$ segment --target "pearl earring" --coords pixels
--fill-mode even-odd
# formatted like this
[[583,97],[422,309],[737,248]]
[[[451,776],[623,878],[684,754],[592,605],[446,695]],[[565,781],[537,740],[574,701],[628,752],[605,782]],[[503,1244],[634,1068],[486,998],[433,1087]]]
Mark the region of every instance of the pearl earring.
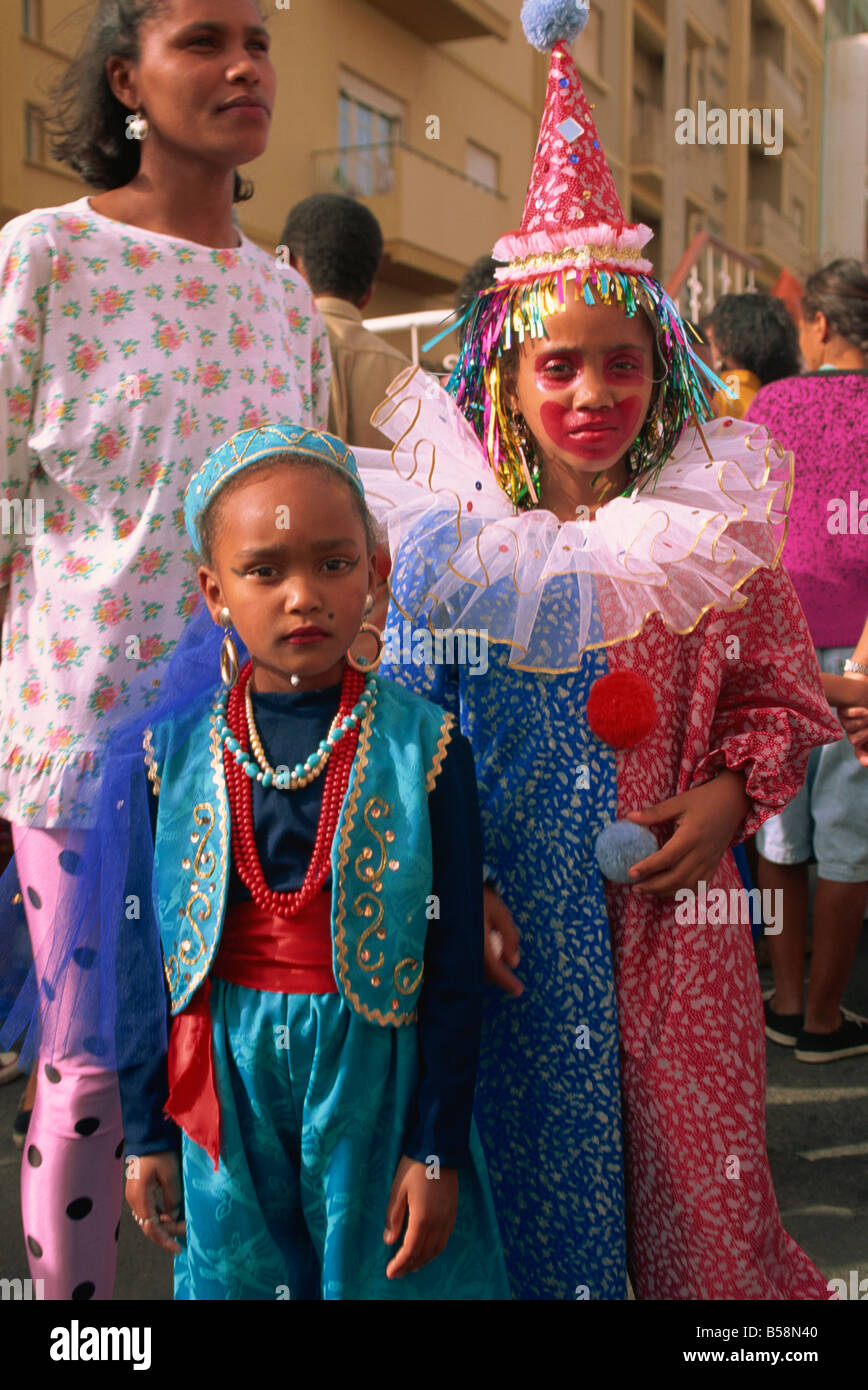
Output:
[[143,141],[147,136],[149,129],[149,124],[146,117],[140,112],[128,114],[125,122],[126,128],[125,133],[127,140]]

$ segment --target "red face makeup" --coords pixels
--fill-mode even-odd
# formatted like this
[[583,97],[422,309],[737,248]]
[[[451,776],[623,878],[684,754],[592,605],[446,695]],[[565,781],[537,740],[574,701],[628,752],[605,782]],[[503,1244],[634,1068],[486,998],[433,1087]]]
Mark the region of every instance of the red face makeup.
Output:
[[[643,377],[644,355],[636,348],[619,348],[606,353],[600,366],[602,382],[606,389],[600,405],[574,408],[576,394],[586,367],[582,353],[572,350],[540,353],[534,364],[534,382],[541,395],[558,396],[559,400],[545,399],[540,406],[540,420],[551,442],[560,450],[590,460],[620,457],[637,436],[643,407],[643,396],[635,391],[622,395],[626,388],[638,386]],[[569,393],[570,404],[566,404],[565,393]]]
[[638,432],[643,406],[642,396],[630,394],[602,410],[574,410],[552,400],[543,402],[540,409],[541,421],[552,443],[561,450],[589,459],[618,458],[633,442]]
[[544,339],[523,343],[510,404],[523,419],[534,446],[539,468],[541,505],[563,520],[573,518],[577,504],[594,509],[625,488],[630,474],[626,456],[644,423],[654,389],[654,337],[651,323],[643,312],[628,316],[620,303],[586,303],[583,298],[568,298],[564,306],[546,319]]

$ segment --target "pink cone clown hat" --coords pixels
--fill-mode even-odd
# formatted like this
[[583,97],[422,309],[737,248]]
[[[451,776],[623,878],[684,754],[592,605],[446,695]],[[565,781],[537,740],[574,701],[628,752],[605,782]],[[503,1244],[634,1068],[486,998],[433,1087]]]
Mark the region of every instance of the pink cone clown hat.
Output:
[[620,303],[628,316],[643,310],[653,325],[662,372],[659,393],[627,458],[631,476],[659,467],[671,454],[688,419],[708,420],[710,413],[702,378],[722,386],[691,349],[687,328],[671,298],[652,275],[652,263],[643,253],[652,229],[627,221],[568,45],[587,24],[588,8],[584,0],[526,0],[521,13],[525,33],[535,48],[552,52],[544,110],[520,229],[501,236],[494,248],[496,286],[477,295],[465,318],[462,351],[448,386],[481,440],[498,482],[514,504],[525,509],[538,501],[539,462],[524,450],[503,388],[504,356],[525,338],[545,336],[544,321],[565,307],[568,297],[583,298],[588,305]]
[[[587,24],[588,5],[572,0],[554,4],[532,0],[523,6],[522,19],[528,39],[541,51],[552,50],[543,117],[520,230],[501,237],[493,249],[493,259],[509,263],[496,271],[497,281],[513,283],[537,274],[592,265],[599,269],[651,273],[653,264],[640,253],[653,234],[648,226],[627,223],[568,44]],[[551,33],[561,35],[552,47]]]

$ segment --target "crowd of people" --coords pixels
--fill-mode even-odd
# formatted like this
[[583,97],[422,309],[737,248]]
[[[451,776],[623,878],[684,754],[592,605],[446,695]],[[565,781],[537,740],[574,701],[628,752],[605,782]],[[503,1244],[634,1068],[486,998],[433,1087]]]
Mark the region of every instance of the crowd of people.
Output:
[[[0,812],[11,825],[15,856],[0,886],[0,1081],[29,1073],[18,1113],[22,1224],[31,1272],[52,1300],[111,1298],[123,1199],[144,1235],[174,1257],[175,1299],[625,1299],[828,1299],[828,1281],[782,1227],[765,1148],[764,1036],[810,1064],[868,1055],[868,1022],[842,1005],[868,903],[868,446],[868,271],[839,259],[807,279],[798,325],[770,294],[724,295],[696,329],[683,319],[644,254],[652,233],[622,209],[570,50],[587,7],[537,0],[523,14],[528,40],[551,55],[545,106],[522,222],[471,268],[457,295],[458,363],[440,384],[363,326],[384,248],[376,218],[352,198],[315,194],[291,207],[283,234],[288,264],[249,241],[232,211],[251,191],[236,171],[265,150],[276,81],[256,0],[102,1],[62,84],[55,118],[57,154],[95,190],[67,205],[25,213],[0,229],[3,497],[40,505],[41,533],[4,530],[0,560]],[[784,895],[783,929],[766,937],[775,988],[762,999],[749,920],[727,909],[753,882]],[[474,634],[488,646],[486,666],[405,654],[410,634]]]

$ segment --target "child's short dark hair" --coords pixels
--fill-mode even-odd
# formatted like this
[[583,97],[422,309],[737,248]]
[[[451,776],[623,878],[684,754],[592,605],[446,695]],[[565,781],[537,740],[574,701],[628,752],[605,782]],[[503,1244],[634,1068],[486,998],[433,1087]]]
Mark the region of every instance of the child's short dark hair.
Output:
[[374,214],[360,202],[344,195],[324,193],[312,195],[295,204],[288,214],[281,241],[303,259],[305,272],[312,292],[315,296],[331,294],[357,305],[372,287],[382,258],[383,240],[381,228]]
[[219,530],[219,518],[223,505],[240,486],[259,473],[270,471],[281,466],[308,467],[330,478],[337,477],[344,481],[357,512],[364,525],[368,554],[372,553],[380,544],[379,530],[365,499],[347,475],[342,475],[341,470],[329,462],[287,451],[269,456],[242,470],[229,479],[207,504],[198,519],[199,559],[209,569],[213,568],[213,550]]
[[783,301],[771,295],[757,292],[727,294],[718,299],[711,316],[711,326],[718,354],[735,368],[742,368],[753,373],[763,385],[781,378],[798,374],[800,365],[800,354],[797,329]]
[[[139,171],[141,143],[126,138],[126,119],[130,112],[112,93],[105,71],[107,60],[115,55],[135,61],[139,55],[141,33],[145,23],[160,16],[168,0],[100,0],[77,53],[56,85],[53,94],[55,109],[45,124],[52,137],[51,151],[54,158],[72,168],[91,186],[102,191],[125,186]],[[253,185],[235,173],[234,202],[244,201],[252,196]]]

